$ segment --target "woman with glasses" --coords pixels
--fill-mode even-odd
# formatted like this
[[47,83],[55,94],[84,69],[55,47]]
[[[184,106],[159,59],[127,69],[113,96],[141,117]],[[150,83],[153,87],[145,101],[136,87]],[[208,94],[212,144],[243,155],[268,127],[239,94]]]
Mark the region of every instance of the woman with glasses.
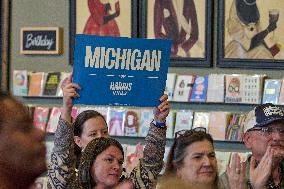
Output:
[[210,134],[206,133],[206,129],[202,127],[199,127],[192,130],[183,130],[176,133],[175,136],[174,142],[170,150],[164,176],[163,176],[158,184],[157,188],[160,189],[167,188],[164,186],[167,182],[163,181],[174,178],[184,183],[183,185],[194,186],[194,188],[211,189],[217,189],[218,180],[217,167],[217,162],[216,158],[213,144],[213,140]]

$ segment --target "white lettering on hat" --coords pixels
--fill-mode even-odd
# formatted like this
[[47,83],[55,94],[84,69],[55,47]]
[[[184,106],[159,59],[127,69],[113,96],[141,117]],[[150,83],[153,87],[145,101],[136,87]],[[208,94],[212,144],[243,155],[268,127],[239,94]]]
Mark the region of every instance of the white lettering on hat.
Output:
[[279,107],[275,107],[269,106],[263,109],[265,116],[277,115],[284,116],[283,110]]

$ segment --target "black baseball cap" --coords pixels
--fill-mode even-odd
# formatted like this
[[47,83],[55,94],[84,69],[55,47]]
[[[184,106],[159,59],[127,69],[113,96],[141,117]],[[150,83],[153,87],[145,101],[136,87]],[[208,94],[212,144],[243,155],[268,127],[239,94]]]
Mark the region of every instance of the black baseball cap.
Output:
[[271,103],[268,103],[264,104],[257,106],[247,114],[244,125],[244,132],[245,132],[255,127],[264,127],[269,124],[275,121],[283,121],[284,123],[284,111],[282,107]]

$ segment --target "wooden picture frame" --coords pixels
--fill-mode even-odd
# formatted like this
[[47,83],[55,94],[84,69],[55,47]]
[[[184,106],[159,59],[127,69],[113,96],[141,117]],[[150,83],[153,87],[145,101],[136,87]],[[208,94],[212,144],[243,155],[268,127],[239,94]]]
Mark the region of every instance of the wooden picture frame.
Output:
[[[137,29],[137,15],[138,9],[137,0],[109,0],[109,4],[102,4],[100,0],[75,0],[70,2],[70,60],[69,62],[72,66],[73,62],[73,57],[75,38],[75,34],[89,34],[105,36],[136,37],[138,36]],[[97,10],[92,15],[90,10]]]
[[140,17],[140,36],[147,38],[167,38],[172,39],[171,60],[170,66],[185,67],[189,66],[196,67],[212,67],[212,19],[213,17],[212,12],[213,4],[211,0],[196,0],[174,1],[182,3],[177,5],[170,0],[165,1],[155,0],[156,1],[149,0],[139,1],[142,11]]
[[56,27],[23,27],[22,29],[21,27],[20,38],[20,54],[61,54],[62,52],[62,28]]
[[[217,66],[222,67],[256,68],[284,68],[284,37],[280,36],[284,33],[284,24],[282,24],[284,19],[284,1],[272,0],[267,1],[265,0],[218,0],[218,16],[217,58]],[[272,16],[276,16],[274,21]]]
[[8,0],[2,0],[0,4],[1,16],[0,25],[1,30],[0,37],[1,44],[0,47],[1,52],[0,57],[1,62],[0,69],[1,76],[0,79],[1,86],[1,90],[6,91],[8,91],[9,85],[9,76],[8,72],[9,66],[9,43],[10,35],[9,37],[10,25],[9,17],[10,13],[10,1]]

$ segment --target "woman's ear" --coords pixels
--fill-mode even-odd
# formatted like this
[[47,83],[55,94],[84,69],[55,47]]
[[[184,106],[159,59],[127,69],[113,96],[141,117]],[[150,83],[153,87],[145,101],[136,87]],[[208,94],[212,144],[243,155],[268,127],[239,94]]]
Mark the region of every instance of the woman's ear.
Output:
[[181,176],[181,171],[178,165],[174,162],[173,163],[173,169],[175,170],[176,174],[177,177],[180,178],[181,178],[182,174]]
[[182,178],[181,172],[180,169],[177,168],[176,171],[177,178]]
[[74,141],[82,150],[81,139],[81,138],[77,136],[74,136]]

